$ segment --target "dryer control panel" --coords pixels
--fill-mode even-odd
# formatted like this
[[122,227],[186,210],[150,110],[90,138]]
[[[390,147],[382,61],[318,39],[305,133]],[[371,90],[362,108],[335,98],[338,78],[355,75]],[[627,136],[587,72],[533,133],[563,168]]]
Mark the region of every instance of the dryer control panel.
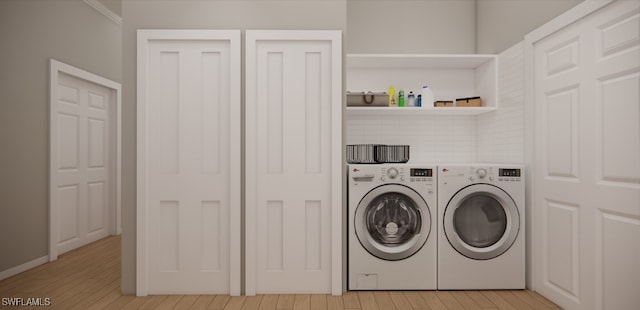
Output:
[[471,175],[469,178],[470,181],[498,181],[517,182],[521,181],[522,169],[518,168],[498,168],[497,175],[496,179],[496,170],[492,167],[482,167],[480,168],[472,168]]
[[446,184],[452,181],[464,181],[473,183],[478,182],[485,182],[489,183],[500,182],[520,182],[524,181],[524,169],[519,167],[506,165],[502,167],[498,165],[470,165],[466,166],[462,165],[443,165],[438,168],[438,177],[440,181]]

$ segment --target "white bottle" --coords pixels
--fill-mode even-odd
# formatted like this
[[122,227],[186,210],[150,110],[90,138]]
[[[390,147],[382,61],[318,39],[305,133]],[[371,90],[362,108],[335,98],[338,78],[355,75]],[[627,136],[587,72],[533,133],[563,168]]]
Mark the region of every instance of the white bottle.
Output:
[[411,91],[410,91],[407,97],[407,101],[405,105],[408,107],[414,107],[416,106],[415,101],[415,94]]
[[430,108],[434,107],[434,95],[431,89],[426,85],[425,84],[422,88],[422,107],[426,107]]

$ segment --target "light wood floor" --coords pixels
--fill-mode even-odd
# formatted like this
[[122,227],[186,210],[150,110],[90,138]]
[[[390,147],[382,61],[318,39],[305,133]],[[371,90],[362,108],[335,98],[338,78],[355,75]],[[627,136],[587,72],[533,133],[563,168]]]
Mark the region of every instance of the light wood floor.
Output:
[[59,309],[363,309],[395,310],[429,309],[561,309],[539,294],[529,291],[378,291],[348,292],[342,296],[320,295],[267,295],[230,297],[225,295],[162,295],[142,297],[126,296],[120,294],[120,237],[109,237],[95,243],[61,255],[57,261],[45,264],[0,282],[0,298],[18,297],[23,298],[50,298],[52,308]]

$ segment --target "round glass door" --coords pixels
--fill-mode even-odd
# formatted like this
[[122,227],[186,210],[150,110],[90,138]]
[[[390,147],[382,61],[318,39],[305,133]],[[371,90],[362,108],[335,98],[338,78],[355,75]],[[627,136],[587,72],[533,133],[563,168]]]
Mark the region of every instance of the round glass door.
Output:
[[498,187],[487,184],[475,184],[464,188],[454,195],[445,209],[444,220],[444,228],[446,236],[451,245],[461,254],[472,259],[489,259],[497,257],[507,251],[515,240],[519,231],[519,224],[520,220],[518,209],[510,196]]
[[396,184],[389,184],[380,186],[370,191],[361,201],[356,210],[354,221],[356,235],[364,248],[373,255],[379,258],[387,260],[400,260],[409,257],[415,253],[426,243],[431,227],[431,218],[429,209],[423,198],[413,190],[405,186]]

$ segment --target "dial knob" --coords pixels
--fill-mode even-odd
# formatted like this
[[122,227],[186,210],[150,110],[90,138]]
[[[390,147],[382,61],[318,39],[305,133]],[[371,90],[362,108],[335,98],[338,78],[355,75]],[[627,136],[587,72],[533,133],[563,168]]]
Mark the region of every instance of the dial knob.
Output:
[[392,179],[395,179],[398,175],[399,174],[397,169],[395,168],[389,168],[387,171],[387,176]]
[[486,177],[487,173],[487,170],[483,168],[481,168],[476,171],[477,176],[482,179],[482,178]]

